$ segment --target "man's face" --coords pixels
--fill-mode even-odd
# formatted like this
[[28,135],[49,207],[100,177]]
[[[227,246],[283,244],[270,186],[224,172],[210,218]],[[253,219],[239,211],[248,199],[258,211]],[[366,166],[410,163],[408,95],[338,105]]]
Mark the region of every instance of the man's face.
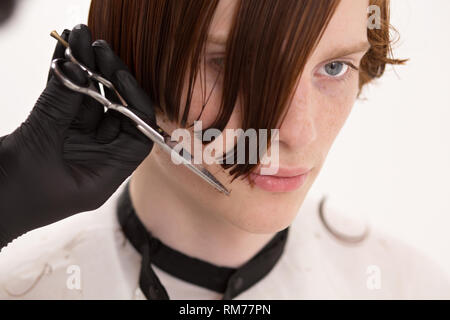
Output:
[[[358,92],[359,72],[351,67],[359,67],[361,59],[369,48],[367,36],[367,9],[369,1],[342,0],[316,48],[307,62],[284,120],[280,125],[278,139],[280,168],[305,168],[310,170],[303,184],[293,190],[285,191],[270,191],[266,188],[259,186],[251,188],[248,180],[237,179],[231,183],[231,177],[219,164],[203,165],[223,183],[232,192],[229,197],[218,192],[183,167],[174,165],[168,155],[155,146],[148,160],[155,163],[166,181],[177,194],[201,207],[207,212],[211,211],[221,219],[252,233],[272,233],[285,228],[292,222],[323,165],[330,148],[350,113]],[[217,77],[217,59],[224,54],[225,47],[209,41],[206,48],[206,68],[202,80],[198,79],[193,92],[193,98],[188,123],[192,123],[200,116],[204,129],[213,123],[219,109],[221,96],[220,81],[211,92]],[[221,0],[212,23],[210,31],[210,38],[226,38],[230,29],[236,4],[236,0]],[[237,105],[228,124],[226,129],[235,129],[240,128],[241,119],[240,106]],[[176,124],[168,122],[161,114],[158,118],[158,124],[169,133],[177,128]],[[203,112],[201,113],[204,96],[204,84],[211,95]]]

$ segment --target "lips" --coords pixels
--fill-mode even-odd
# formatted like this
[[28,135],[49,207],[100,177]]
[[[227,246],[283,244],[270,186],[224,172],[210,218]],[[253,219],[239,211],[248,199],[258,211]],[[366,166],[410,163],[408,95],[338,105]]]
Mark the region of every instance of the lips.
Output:
[[273,192],[288,192],[296,190],[302,186],[305,182],[311,169],[299,168],[280,168],[276,175],[263,175],[251,173],[248,178],[258,187],[266,191]]
[[[276,174],[272,175],[268,175],[268,176],[277,177],[293,177],[301,175],[308,173],[311,169],[305,168],[279,168]],[[257,173],[261,175],[261,170]]]

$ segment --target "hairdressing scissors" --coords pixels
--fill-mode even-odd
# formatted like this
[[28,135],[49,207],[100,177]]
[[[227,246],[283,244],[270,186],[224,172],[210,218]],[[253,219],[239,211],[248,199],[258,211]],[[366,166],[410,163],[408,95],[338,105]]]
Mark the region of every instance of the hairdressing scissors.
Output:
[[[87,75],[89,83],[86,87],[80,86],[72,82],[63,72],[59,64],[65,61],[61,59],[52,60],[51,69],[56,77],[61,81],[63,85],[72,90],[89,96],[94,99],[107,108],[114,110],[122,114],[131,120],[141,132],[173,157],[180,163],[189,169],[218,190],[227,195],[230,193],[210,172],[201,165],[192,163],[192,155],[182,147],[178,152],[175,147],[180,148],[171,138],[169,134],[156,125],[154,128],[146,123],[128,108],[128,104],[122,97],[111,82],[90,70],[85,66],[77,61],[73,55],[68,43],[63,39],[54,31],[50,34],[66,47],[65,54],[66,58],[81,68]],[[97,90],[93,81],[96,81],[103,86],[111,90],[117,97],[121,104],[113,103]]]

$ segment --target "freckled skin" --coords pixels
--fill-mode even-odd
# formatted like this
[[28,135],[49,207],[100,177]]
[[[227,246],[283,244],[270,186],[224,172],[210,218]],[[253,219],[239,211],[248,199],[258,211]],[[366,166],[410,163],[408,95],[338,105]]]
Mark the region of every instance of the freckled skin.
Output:
[[[291,224],[318,174],[335,139],[350,113],[358,93],[358,72],[354,71],[343,81],[325,79],[317,74],[317,69],[329,58],[323,55],[332,48],[367,41],[366,12],[368,1],[343,0],[337,10],[325,32],[323,37],[307,63],[284,122],[280,125],[279,140],[280,152],[279,157],[280,165],[286,167],[300,167],[313,168],[303,186],[295,191],[283,193],[272,193],[256,188],[251,188],[246,180],[238,179],[230,184],[231,178],[220,165],[204,165],[232,192],[229,197],[218,192],[186,169],[175,165],[170,161],[170,157],[155,146],[151,154],[138,169],[133,176],[131,184],[132,198],[140,212],[152,211],[151,216],[140,216],[148,228],[153,230],[168,243],[187,252],[195,252],[197,256],[207,255],[211,261],[212,248],[219,247],[231,239],[239,239],[244,234],[254,234],[254,243],[269,239],[274,233],[285,228]],[[226,34],[231,22],[235,1],[228,0],[220,2],[210,33],[219,33]],[[218,112],[221,90],[219,84],[213,91],[206,108],[201,117],[204,128],[210,124]],[[190,124],[197,118],[203,101],[199,78],[194,89],[191,111],[189,117]],[[214,235],[214,240],[209,244],[204,244],[201,239],[191,239],[199,229],[208,230]],[[226,128],[240,128],[240,107],[237,106]],[[158,115],[158,124],[169,133],[177,128],[176,124],[165,121],[163,115]],[[213,71],[207,71],[207,94],[211,91],[215,78]],[[364,52],[348,57],[358,67]],[[173,219],[182,227],[176,233],[171,226]],[[216,254],[217,261],[225,261],[227,253]],[[177,240],[181,235],[186,237],[186,243],[180,244]],[[207,51],[218,51],[207,47]],[[203,247],[198,247],[201,242]]]

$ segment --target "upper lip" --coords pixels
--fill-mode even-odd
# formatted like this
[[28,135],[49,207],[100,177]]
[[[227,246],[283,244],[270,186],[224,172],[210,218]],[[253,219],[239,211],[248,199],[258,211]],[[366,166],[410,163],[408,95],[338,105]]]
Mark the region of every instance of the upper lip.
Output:
[[[313,169],[303,168],[292,168],[280,167],[277,173],[273,175],[269,175],[269,176],[280,177],[293,177],[305,174],[312,170]],[[257,170],[256,174],[261,175],[261,169],[259,170]]]

